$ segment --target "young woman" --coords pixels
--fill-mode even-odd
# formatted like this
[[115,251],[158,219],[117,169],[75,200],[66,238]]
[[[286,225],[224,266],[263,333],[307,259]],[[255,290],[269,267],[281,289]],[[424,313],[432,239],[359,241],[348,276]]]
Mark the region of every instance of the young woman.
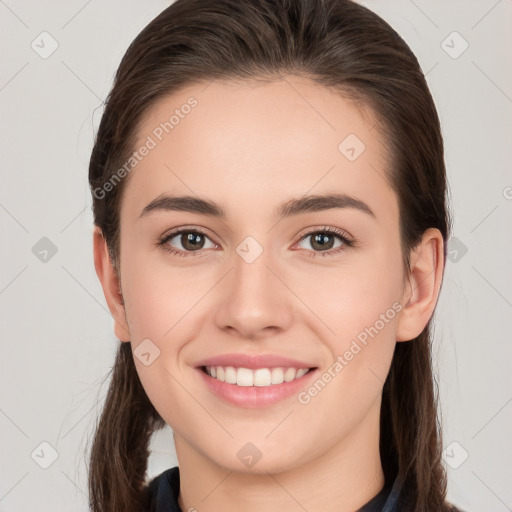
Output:
[[[442,139],[437,112],[418,63],[405,41],[379,16],[350,0],[178,0],[153,20],[130,45],[118,69],[93,147],[89,172],[94,212],[94,260],[120,343],[106,400],[92,445],[89,472],[90,505],[93,512],[130,511],[376,511],[439,512],[457,509],[446,502],[446,477],[441,458],[442,442],[431,362],[430,322],[440,293],[450,226]],[[179,465],[149,481],[146,474],[151,434],[167,425],[172,428]]]

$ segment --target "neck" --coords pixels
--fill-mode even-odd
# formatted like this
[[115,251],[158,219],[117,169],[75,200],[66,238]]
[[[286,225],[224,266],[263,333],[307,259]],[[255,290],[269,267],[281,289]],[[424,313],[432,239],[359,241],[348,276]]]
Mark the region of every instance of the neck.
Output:
[[360,508],[381,491],[385,481],[379,453],[380,415],[380,398],[360,423],[354,426],[349,435],[342,439],[324,454],[303,464],[278,473],[239,473],[216,464],[197,451],[179,434],[174,435],[180,470],[180,492],[178,502],[182,511],[212,512],[216,511],[231,512],[243,510],[247,512],[276,512],[284,510],[294,511],[351,512]]

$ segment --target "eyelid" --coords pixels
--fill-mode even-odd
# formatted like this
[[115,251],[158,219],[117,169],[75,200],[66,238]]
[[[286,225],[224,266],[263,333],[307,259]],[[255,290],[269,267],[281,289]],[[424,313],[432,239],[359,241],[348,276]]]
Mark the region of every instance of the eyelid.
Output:
[[211,240],[218,245],[217,242],[214,242],[213,238],[210,234],[206,229],[196,225],[184,225],[167,230],[164,234],[159,237],[159,240],[167,240],[171,238],[184,232],[196,232],[203,235],[207,237]]
[[317,227],[307,228],[300,232],[298,236],[300,237],[299,241],[306,237],[316,233],[330,232],[336,235],[344,238],[348,241],[355,242],[355,240],[353,236],[349,234],[346,230],[332,226],[323,225]]

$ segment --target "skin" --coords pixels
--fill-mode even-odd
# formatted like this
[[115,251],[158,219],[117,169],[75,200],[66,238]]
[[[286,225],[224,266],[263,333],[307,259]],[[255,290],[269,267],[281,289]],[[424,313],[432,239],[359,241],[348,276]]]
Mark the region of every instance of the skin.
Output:
[[[208,85],[197,83],[159,101],[143,118],[138,131],[138,148],[158,125],[193,95],[199,103],[136,167],[127,178],[121,206],[120,278],[113,268],[99,227],[94,232],[95,267],[115,322],[115,335],[124,342],[131,340],[133,350],[148,337],[161,353],[148,367],[135,357],[136,368],[148,397],[173,430],[181,477],[179,504],[184,512],[192,507],[202,511],[291,511],[354,512],[382,490],[384,479],[379,453],[379,418],[383,385],[390,366],[395,343],[410,340],[421,333],[433,312],[440,291],[443,263],[443,238],[437,229],[429,229],[411,255],[410,274],[404,273],[400,248],[398,201],[384,175],[388,160],[370,112],[362,112],[348,99],[305,78],[289,77],[265,84],[214,81]],[[199,377],[195,364],[204,357],[230,352],[258,354],[273,353],[308,361],[325,372],[365,328],[373,325],[398,300],[403,307],[307,406],[294,396],[266,408],[254,409],[232,406],[211,393]],[[302,214],[278,221],[274,209],[292,198],[325,193],[347,193],[367,203],[375,217],[351,207]],[[191,195],[216,201],[227,211],[224,220],[197,213],[162,211],[138,218],[144,206],[163,193]],[[170,227],[201,227],[209,233],[199,256],[175,256],[154,244]],[[306,234],[326,226],[338,228],[350,234],[358,244],[326,257]],[[337,148],[341,141],[351,132],[364,142],[366,150],[351,163]],[[263,253],[249,265],[235,250],[250,235],[263,247]],[[263,454],[251,469],[243,465],[236,453],[249,441]],[[169,242],[175,249],[185,251],[179,235]]]

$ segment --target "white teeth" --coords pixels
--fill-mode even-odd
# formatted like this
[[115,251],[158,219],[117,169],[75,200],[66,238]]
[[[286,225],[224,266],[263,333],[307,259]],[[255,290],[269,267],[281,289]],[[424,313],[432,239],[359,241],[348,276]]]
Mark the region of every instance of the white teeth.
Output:
[[236,384],[237,382],[237,370],[233,367],[228,366],[225,370],[225,382],[231,384]]
[[305,369],[299,369],[296,374],[296,378],[300,378],[301,377],[307,373],[307,370]]
[[239,368],[236,374],[236,384],[239,386],[253,386],[254,378],[254,372],[248,369],[244,368]]
[[273,368],[247,369],[249,368],[237,368],[230,366],[225,367],[219,366],[205,366],[206,373],[217,380],[244,387],[249,387],[254,386],[259,387],[263,387],[280,384],[298,379],[302,377],[309,372],[309,369],[284,368],[283,367]]
[[[271,371],[267,368],[261,368],[263,369],[258,369],[253,372],[251,370],[247,370],[254,374],[253,381],[255,386],[263,387],[271,385]],[[242,369],[241,367],[239,370],[239,374]],[[238,384],[238,379],[237,382]]]
[[295,379],[296,373],[296,369],[294,368],[287,368],[284,374],[284,380],[287,382],[289,382]]
[[284,382],[284,373],[282,368],[272,368],[271,373],[271,383],[274,384],[280,384]]

